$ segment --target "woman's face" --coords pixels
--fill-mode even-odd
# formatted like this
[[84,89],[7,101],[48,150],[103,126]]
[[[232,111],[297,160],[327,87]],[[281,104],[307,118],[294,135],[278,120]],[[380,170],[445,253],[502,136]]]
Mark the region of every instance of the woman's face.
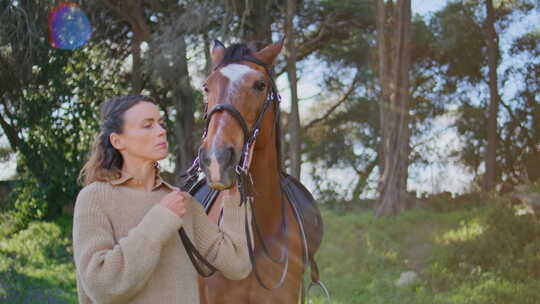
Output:
[[124,113],[124,121],[123,132],[120,134],[115,133],[111,134],[111,144],[121,152],[125,160],[126,156],[145,160],[156,161],[163,159],[168,155],[168,145],[164,120],[160,114],[159,108],[153,103],[143,101],[132,107]]

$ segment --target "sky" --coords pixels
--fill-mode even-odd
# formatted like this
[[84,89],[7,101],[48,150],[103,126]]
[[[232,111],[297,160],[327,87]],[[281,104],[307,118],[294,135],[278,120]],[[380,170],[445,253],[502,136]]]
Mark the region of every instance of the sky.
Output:
[[413,7],[411,7],[413,14],[428,15],[444,7],[444,6],[447,2],[447,0],[412,0],[411,5]]

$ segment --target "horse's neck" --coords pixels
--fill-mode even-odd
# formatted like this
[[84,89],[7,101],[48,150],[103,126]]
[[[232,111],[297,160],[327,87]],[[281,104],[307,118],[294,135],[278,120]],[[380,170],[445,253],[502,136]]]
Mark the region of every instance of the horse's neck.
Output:
[[277,150],[274,145],[267,145],[263,148],[254,150],[254,153],[250,169],[254,184],[254,197],[255,211],[258,213],[264,213],[265,215],[269,215],[280,212],[279,204],[281,199],[280,176],[278,169],[278,159]]

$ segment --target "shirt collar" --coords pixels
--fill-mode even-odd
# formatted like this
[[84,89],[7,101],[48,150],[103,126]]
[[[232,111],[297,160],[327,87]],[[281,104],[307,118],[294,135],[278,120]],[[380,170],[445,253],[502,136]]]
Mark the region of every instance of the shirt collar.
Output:
[[[165,181],[163,179],[159,173],[159,170],[156,170],[156,175],[154,185],[152,189],[153,190],[159,189],[158,188],[163,185],[171,190],[178,190],[178,188],[171,185]],[[118,178],[110,181],[110,184],[117,186],[125,183],[131,179],[133,178],[133,176],[127,172],[123,171],[121,171],[121,176]]]

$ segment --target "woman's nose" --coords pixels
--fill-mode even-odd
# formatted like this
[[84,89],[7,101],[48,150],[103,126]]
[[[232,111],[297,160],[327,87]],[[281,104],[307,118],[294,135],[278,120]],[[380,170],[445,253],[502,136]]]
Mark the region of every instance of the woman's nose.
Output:
[[158,135],[160,136],[166,134],[167,130],[162,126],[159,123],[158,126]]

